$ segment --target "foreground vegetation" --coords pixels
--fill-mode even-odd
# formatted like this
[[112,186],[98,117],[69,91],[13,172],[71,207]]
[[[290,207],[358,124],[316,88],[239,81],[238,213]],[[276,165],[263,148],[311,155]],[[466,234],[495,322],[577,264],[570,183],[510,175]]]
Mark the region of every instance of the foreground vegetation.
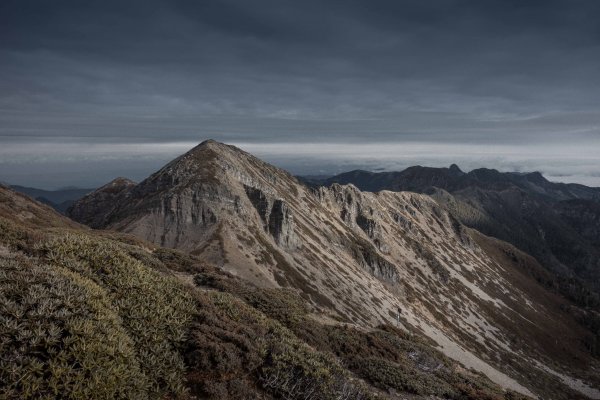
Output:
[[160,397],[168,393],[178,396],[185,393],[184,379],[185,367],[180,349],[193,316],[194,304],[192,296],[175,279],[148,267],[130,255],[128,245],[82,233],[52,232],[38,237],[36,246],[29,246],[28,233],[1,221],[2,239],[13,249],[0,257],[0,349],[3,356],[0,362],[0,381],[7,383],[2,389],[4,396],[11,398],[137,398]]
[[282,289],[259,289],[184,254],[165,249],[158,249],[129,237],[68,227],[36,228],[19,223],[5,215],[0,218],[0,399],[162,399],[166,398],[253,399],[375,399],[410,393],[417,398],[429,396],[452,399],[519,399],[520,395],[505,392],[479,374],[464,369],[435,350],[424,340],[389,326],[366,331],[349,325],[318,322],[314,312],[295,292]]

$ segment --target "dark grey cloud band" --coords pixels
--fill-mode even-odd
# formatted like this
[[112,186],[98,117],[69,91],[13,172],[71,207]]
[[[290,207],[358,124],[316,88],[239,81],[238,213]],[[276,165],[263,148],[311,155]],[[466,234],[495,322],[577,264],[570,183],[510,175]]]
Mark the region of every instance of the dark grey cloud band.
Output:
[[[390,142],[491,146],[526,146],[542,149],[566,143],[588,149],[600,140],[600,74],[597,67],[600,63],[600,2],[592,0],[418,0],[404,1],[364,0],[296,1],[274,0],[218,0],[73,1],[6,0],[0,3],[0,145],[20,138],[31,147],[31,137],[40,143],[57,141],[135,143],[191,142],[208,137],[230,142],[253,143],[286,143],[304,141],[351,144]],[[4,155],[0,162],[0,179],[11,178],[1,172],[9,157]],[[34,147],[28,159],[37,158]],[[124,175],[129,165],[123,160]]]

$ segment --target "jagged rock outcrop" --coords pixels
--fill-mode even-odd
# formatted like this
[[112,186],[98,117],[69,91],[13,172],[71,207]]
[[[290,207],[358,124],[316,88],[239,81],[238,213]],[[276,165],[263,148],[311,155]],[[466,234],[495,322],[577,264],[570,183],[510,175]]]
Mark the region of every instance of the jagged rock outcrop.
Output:
[[289,248],[293,247],[295,243],[294,226],[293,218],[291,210],[284,201],[280,199],[276,199],[273,204],[269,217],[269,231],[274,238],[277,244]]
[[364,241],[359,241],[353,244],[351,248],[353,256],[359,264],[361,266],[371,275],[385,282],[392,284],[398,284],[400,279],[397,266],[387,260],[379,254],[371,243]]
[[266,228],[267,224],[268,226],[269,221],[271,206],[266,195],[261,191],[259,189],[244,185],[245,190],[248,197],[257,211]]
[[[522,253],[515,249],[516,261],[503,258],[489,238],[474,236],[437,202],[427,195],[407,192],[363,192],[351,185],[335,185],[313,189],[306,187],[291,175],[232,146],[206,141],[170,163],[140,183],[124,190],[110,207],[100,207],[96,211],[103,227],[134,234],[158,244],[188,251],[260,286],[291,287],[329,318],[368,328],[385,321],[397,324],[398,308],[402,308],[402,325],[431,338],[446,354],[483,373],[502,385],[528,394],[540,383],[531,378],[533,368],[540,376],[549,374],[538,363],[564,363],[575,355],[581,360],[588,359],[581,344],[583,333],[557,298],[549,294],[521,269]],[[447,176],[454,177],[463,173],[454,169]]]
[[271,198],[260,189],[244,185],[245,190],[248,197],[258,213],[264,225],[264,229],[270,233],[278,244],[288,248],[291,248],[296,245],[294,230],[294,225],[292,213],[285,201],[281,199]]
[[560,275],[562,280],[577,280],[576,284],[563,286],[562,293],[574,299],[580,297],[577,293],[593,290],[600,297],[600,250],[600,242],[596,234],[597,224],[587,224],[584,215],[592,216],[600,198],[600,188],[588,187],[583,185],[550,182],[539,172],[524,173],[510,172],[500,172],[494,169],[481,168],[465,173],[454,163],[450,168],[410,167],[403,171],[377,173],[357,170],[341,174],[323,181],[323,185],[351,184],[363,190],[378,191],[386,190],[401,191],[407,190],[430,195],[455,216],[463,224],[486,234],[511,243],[534,257],[552,273]]

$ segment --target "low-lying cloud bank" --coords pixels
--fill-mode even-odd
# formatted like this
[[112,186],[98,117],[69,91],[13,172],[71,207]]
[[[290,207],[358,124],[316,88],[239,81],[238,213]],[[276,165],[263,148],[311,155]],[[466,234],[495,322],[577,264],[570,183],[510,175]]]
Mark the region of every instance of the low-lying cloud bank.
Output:
[[[581,183],[591,186],[600,186],[600,142],[591,140],[585,143],[525,145],[499,145],[415,142],[339,143],[259,143],[229,142],[265,160],[296,174],[307,175],[330,175],[354,169],[381,171],[400,170],[413,165],[441,167],[456,163],[465,171],[481,167],[495,168],[501,171],[516,171],[520,172],[539,171],[552,181]],[[98,186],[117,176],[124,176],[137,180],[142,179],[165,163],[195,146],[201,141],[149,142],[143,143],[56,139],[52,140],[13,139],[0,145],[0,181],[49,188],[54,188],[72,185],[90,187]]]

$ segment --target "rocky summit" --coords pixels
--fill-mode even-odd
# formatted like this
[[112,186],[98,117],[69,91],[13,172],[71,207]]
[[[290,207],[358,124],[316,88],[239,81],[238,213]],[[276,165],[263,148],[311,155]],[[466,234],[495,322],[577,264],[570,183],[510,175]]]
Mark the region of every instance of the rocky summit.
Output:
[[[308,304],[314,324],[351,327],[363,332],[389,325],[413,337],[419,337],[468,370],[476,371],[511,393],[540,398],[600,398],[598,364],[594,351],[595,331],[585,322],[590,311],[544,284],[553,278],[552,272],[517,247],[464,225],[462,216],[455,213],[446,204],[427,195],[404,191],[363,192],[351,184],[332,183],[328,186],[308,187],[285,171],[268,164],[235,147],[207,140],[137,184],[120,179],[81,198],[67,212],[68,216],[91,227],[129,234],[159,246],[180,250],[262,290],[291,290]],[[439,178],[441,183],[455,182],[468,176],[454,165]],[[181,272],[180,279],[194,280],[194,275]]]

